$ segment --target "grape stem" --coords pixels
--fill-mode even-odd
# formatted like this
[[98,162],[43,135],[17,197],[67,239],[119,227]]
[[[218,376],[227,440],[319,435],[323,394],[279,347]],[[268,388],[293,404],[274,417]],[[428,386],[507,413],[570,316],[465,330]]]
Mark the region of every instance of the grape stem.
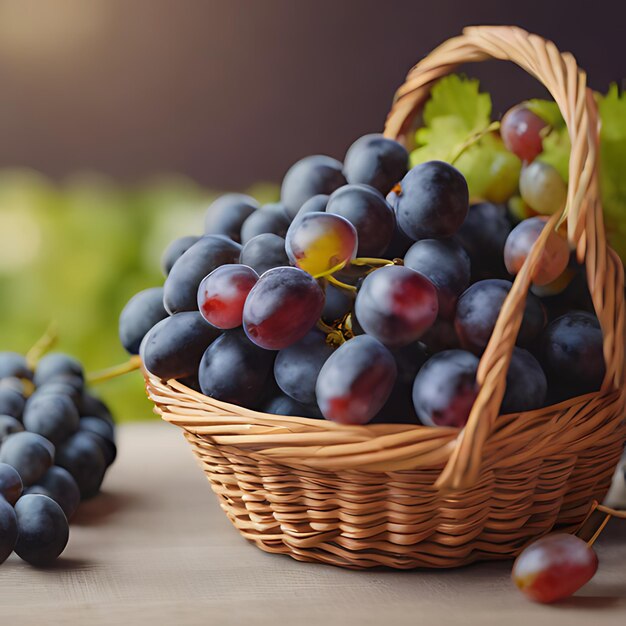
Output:
[[35,368],[38,362],[56,343],[58,339],[58,330],[57,323],[53,320],[49,325],[45,332],[28,351],[25,356],[28,365],[31,369]]
[[329,275],[325,277],[327,281],[334,286],[345,291],[350,291],[348,292],[356,293],[357,289],[355,286],[340,281],[332,275]]
[[98,371],[87,374],[87,381],[91,384],[96,384],[127,374],[140,368],[142,363],[140,356],[134,354],[127,362]]
[[395,260],[391,260],[375,258],[365,257],[357,257],[351,261],[351,264],[357,266],[366,266],[381,267],[395,264]]
[[591,509],[586,519],[581,528],[584,528],[585,524],[592,516],[597,511],[604,514],[604,517],[591,537],[587,542],[587,544],[590,548],[594,544],[612,517],[624,520],[626,520],[626,511],[619,511],[604,505],[599,504],[597,501],[594,501]]
[[490,133],[499,130],[500,126],[500,121],[494,121],[485,128],[475,133],[470,136],[452,152],[448,161],[452,166],[467,149],[478,142],[481,138]]

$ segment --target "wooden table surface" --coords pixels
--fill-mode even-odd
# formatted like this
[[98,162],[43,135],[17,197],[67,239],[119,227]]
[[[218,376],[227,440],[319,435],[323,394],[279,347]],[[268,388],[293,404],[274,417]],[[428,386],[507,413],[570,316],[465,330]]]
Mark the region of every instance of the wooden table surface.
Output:
[[294,626],[308,624],[355,626],[449,625],[512,626],[626,625],[626,522],[613,521],[597,544],[601,565],[595,579],[573,598],[557,606],[546,607],[530,603],[514,589],[509,579],[511,563],[485,563],[451,571],[386,571],[354,572],[328,566],[299,563],[287,557],[266,554],[242,540],[223,514],[180,431],[162,422],[129,424],[119,428],[119,457],[106,479],[102,495],[82,506],[72,525],[69,546],[54,568],[44,570],[31,568],[14,555],[0,567],[0,624],[9,626],[70,624],[179,625],[197,624]]

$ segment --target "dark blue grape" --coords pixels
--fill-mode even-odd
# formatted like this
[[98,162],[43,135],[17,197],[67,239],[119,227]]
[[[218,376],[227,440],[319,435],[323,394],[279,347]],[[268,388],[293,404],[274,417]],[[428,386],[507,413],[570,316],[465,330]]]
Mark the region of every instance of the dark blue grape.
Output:
[[470,259],[473,281],[491,278],[509,278],[508,273],[504,264],[504,250],[505,244],[512,227],[507,217],[506,207],[486,202],[472,205],[466,218],[455,236],[466,251]]
[[358,241],[357,256],[376,257],[385,252],[391,241],[395,226],[395,219],[393,211],[379,191],[366,185],[345,185],[332,193],[327,203],[326,212],[339,215],[351,222],[357,231]]
[[203,278],[222,265],[237,262],[241,251],[241,245],[222,237],[213,235],[203,237],[186,251],[176,262],[172,268],[164,284],[164,306],[170,314],[186,311],[197,311],[197,293],[199,285]]
[[451,236],[459,229],[467,215],[469,207],[469,191],[464,177],[457,169],[446,163],[439,161],[429,161],[412,168],[399,183],[394,206],[398,225],[404,233],[415,240],[426,238],[437,238]]
[[106,469],[106,459],[99,443],[90,432],[80,431],[73,435],[57,449],[56,464],[68,471],[75,480],[79,488],[82,500],[95,496],[99,491]]
[[241,243],[245,245],[253,238],[259,235],[268,233],[277,235],[284,238],[288,229],[290,224],[290,220],[285,213],[266,208],[262,208],[250,215],[243,224],[241,230]]
[[369,134],[361,137],[352,144],[346,155],[344,163],[344,173],[349,183],[361,183],[369,185],[377,189],[383,194],[387,194],[395,184],[399,182],[407,173],[408,163],[408,152],[401,144],[380,134]]
[[338,188],[347,183],[342,172],[342,165],[339,161],[323,155],[315,155],[301,159],[290,168],[283,179],[281,191],[281,200],[284,205],[289,216],[294,218],[304,203],[315,195],[322,194],[330,194]]
[[65,515],[62,509],[53,499],[41,494],[28,494],[19,499],[15,507],[15,512],[17,517],[18,539],[15,548],[16,554],[25,561],[33,565],[40,566],[49,565],[57,559],[66,547],[69,537],[69,526]]
[[320,419],[324,417],[316,406],[307,406],[302,404],[285,394],[278,394],[272,398],[263,406],[262,411],[269,414]]
[[86,391],[84,391],[77,405],[81,417],[88,416],[94,416],[113,424],[114,420],[113,416],[104,402],[99,398]]
[[241,330],[226,331],[208,347],[201,360],[198,372],[198,376],[201,389],[204,394],[215,399],[251,408],[258,406],[263,394],[274,359],[275,353],[263,349],[252,343]]
[[39,398],[45,395],[60,395],[67,396],[76,406],[80,403],[84,387],[84,381],[77,377],[60,377],[44,384],[36,389],[36,394]]
[[446,350],[457,349],[461,347],[460,342],[455,329],[454,323],[443,319],[437,319],[431,328],[428,329],[420,339],[420,342],[424,344],[429,354],[434,354]]
[[21,422],[15,418],[9,415],[0,415],[0,444],[10,435],[25,430]]
[[69,355],[61,353],[49,353],[41,358],[37,364],[34,376],[34,383],[38,387],[54,380],[69,380],[77,378],[84,380],[84,372],[82,364],[75,358]]
[[119,337],[124,348],[131,354],[138,354],[141,342],[148,331],[157,323],[168,316],[163,304],[164,289],[159,287],[142,290],[134,295],[123,308],[119,318]]
[[380,411],[392,392],[397,376],[397,368],[393,355],[384,345],[374,338],[367,335],[361,335],[350,340],[343,344],[326,360],[319,374],[316,386],[317,403],[325,418],[344,424],[366,424]]
[[506,390],[500,410],[501,414],[524,412],[543,407],[547,391],[547,382],[546,377],[537,359],[529,352],[521,348],[515,347],[513,352],[506,379]]
[[354,303],[354,298],[349,295],[346,291],[335,287],[330,283],[325,286],[325,304],[321,316],[324,321],[330,324],[343,319],[352,308]]
[[0,352],[0,379],[12,377],[21,378],[32,380],[33,374],[24,356],[20,354],[12,352]]
[[12,505],[16,505],[15,504],[22,494],[23,488],[22,480],[18,472],[13,466],[6,463],[0,463],[0,502],[3,498]]
[[17,419],[21,419],[26,401],[23,395],[10,387],[0,387],[0,414],[5,415],[9,415]]
[[417,374],[413,387],[413,403],[418,416],[423,424],[431,426],[444,426],[461,427],[465,425],[478,392],[476,374],[479,362],[477,356],[462,350],[451,350],[437,353],[425,363]]
[[595,315],[584,311],[572,311],[556,319],[548,325],[541,338],[541,361],[551,386],[563,388],[563,397],[567,398],[598,390],[602,383],[606,372],[603,351],[603,337],[601,327]]
[[241,228],[246,219],[256,210],[259,208],[258,202],[252,197],[242,194],[230,193],[217,198],[207,209],[205,220],[205,234],[210,235],[224,235],[235,241],[239,242]]
[[412,401],[412,388],[416,375],[426,360],[428,356],[423,345],[417,341],[406,346],[392,351],[397,367],[397,378],[388,400],[373,420],[373,423],[410,423],[415,424],[419,423]]
[[418,272],[427,278],[436,287],[439,305],[439,315],[445,319],[453,319],[459,295],[468,287],[470,279],[470,261],[468,256],[461,246],[452,239],[439,240],[429,239],[424,239],[413,244],[404,257],[404,265]]
[[107,467],[111,465],[117,456],[117,450],[115,442],[115,433],[114,426],[109,422],[96,417],[87,416],[80,419],[80,430],[91,433],[99,444],[105,457]]
[[240,255],[239,262],[252,268],[261,276],[265,271],[277,267],[290,265],[288,257],[285,249],[285,239],[277,235],[270,233],[265,233],[254,237],[245,244]]
[[7,437],[0,448],[0,462],[9,464],[15,468],[19,474],[24,485],[28,486],[38,481],[53,463],[55,452],[54,445],[39,434],[28,432],[18,432]]
[[413,342],[431,327],[437,317],[438,303],[436,290],[432,283],[422,275],[409,268],[395,265],[379,268],[367,276],[357,294],[355,310],[360,326],[369,334],[375,337],[389,347],[399,347]]
[[[486,347],[491,336],[503,303],[513,285],[510,281],[499,279],[488,279],[473,284],[462,294],[458,301],[455,322],[455,327],[462,346],[476,354],[481,354]],[[539,299],[531,293],[527,293],[524,315],[517,339],[517,345],[524,347],[530,346],[542,330],[545,325],[546,318],[544,309]]]
[[180,256],[199,240],[201,237],[193,235],[180,237],[174,240],[167,246],[161,258],[161,266],[164,276],[167,277],[173,266]]
[[203,354],[211,342],[219,336],[219,331],[206,322],[198,311],[179,313],[161,321],[147,334],[142,345],[142,361],[147,370],[161,379],[183,378],[195,374]]
[[292,267],[282,267],[272,269],[262,275],[250,292],[244,306],[243,319],[244,330],[251,341],[264,348],[271,350],[280,350],[300,340],[315,324],[319,318],[324,306],[324,293],[315,279],[305,271]]
[[67,519],[70,520],[79,506],[81,497],[79,488],[75,480],[67,470],[58,466],[52,466],[36,484],[28,488],[26,494],[39,494],[44,495],[54,500],[62,509]]
[[18,529],[16,512],[11,504],[2,498],[0,498],[0,565],[11,555],[15,547],[18,537]]
[[314,328],[299,341],[279,352],[274,363],[274,376],[277,383],[283,392],[300,403],[306,405],[316,405],[315,387],[318,375],[324,363],[335,349],[328,343],[325,332]]
[[38,433],[56,445],[63,441],[79,429],[79,412],[69,396],[54,394],[47,394],[41,395],[36,391],[28,401],[24,411],[23,422],[26,429],[31,432]]
[[382,258],[393,260],[397,258],[403,258],[408,250],[414,242],[414,241],[404,234],[396,224],[389,246],[382,256]]
[[306,201],[301,207],[294,218],[294,221],[308,213],[315,212],[325,212],[328,202],[330,196],[326,194],[317,194]]

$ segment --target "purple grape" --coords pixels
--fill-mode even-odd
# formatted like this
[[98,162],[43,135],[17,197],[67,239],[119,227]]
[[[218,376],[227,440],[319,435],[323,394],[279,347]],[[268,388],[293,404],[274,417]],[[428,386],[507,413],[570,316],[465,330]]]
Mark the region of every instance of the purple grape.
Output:
[[437,238],[451,236],[459,229],[467,215],[469,207],[469,195],[467,183],[461,173],[449,164],[439,161],[430,161],[416,166],[407,173],[399,184],[394,205],[398,225],[403,232],[415,240],[426,238]]
[[[455,327],[461,343],[464,348],[480,355],[488,344],[500,312],[502,305],[512,286],[510,281],[499,279],[486,279],[473,284],[462,294],[458,301],[455,322]],[[546,318],[545,311],[539,299],[531,293],[527,293],[525,311],[516,344],[527,348],[538,336],[545,325]]]
[[288,171],[283,180],[281,190],[281,200],[290,218],[294,218],[304,203],[315,195],[324,194],[329,194],[347,183],[342,172],[342,165],[339,161],[323,155],[314,155],[302,159],[294,164]]
[[243,324],[245,332],[252,342],[263,348],[270,350],[280,350],[300,340],[313,327],[320,316],[324,305],[324,293],[314,278],[302,270],[292,267],[281,267],[270,270],[263,275],[251,290],[245,303],[243,314]]
[[333,192],[328,201],[326,212],[339,215],[351,222],[357,231],[358,243],[357,256],[368,257],[376,257],[384,253],[390,244],[395,227],[395,219],[393,211],[379,191],[366,185],[356,185],[352,184],[344,186]]
[[477,357],[468,352],[460,350],[449,350],[434,355],[423,365],[416,377],[413,388],[413,403],[418,416],[423,424],[431,426],[443,426],[462,427],[466,423],[478,392],[476,374],[479,362]]
[[397,368],[393,355],[383,344],[373,337],[366,335],[361,335],[350,340],[340,346],[326,361],[320,371],[316,385],[316,393],[317,403],[322,413],[327,419],[345,424],[364,424],[370,421],[382,408],[392,392],[397,376]]
[[241,228],[246,219],[259,208],[258,202],[252,197],[242,194],[230,193],[217,198],[207,209],[205,220],[205,235],[223,235],[230,238],[234,241],[239,242]]
[[350,184],[361,183],[369,185],[375,188],[383,194],[387,194],[395,184],[399,182],[407,172],[408,164],[408,152],[401,144],[380,134],[369,134],[361,137],[352,144],[346,155],[344,163],[344,174]]
[[427,278],[437,289],[440,316],[445,319],[453,319],[458,298],[469,285],[470,277],[470,260],[463,248],[453,239],[438,240],[430,239],[424,239],[413,244],[404,257],[404,265],[418,272]]

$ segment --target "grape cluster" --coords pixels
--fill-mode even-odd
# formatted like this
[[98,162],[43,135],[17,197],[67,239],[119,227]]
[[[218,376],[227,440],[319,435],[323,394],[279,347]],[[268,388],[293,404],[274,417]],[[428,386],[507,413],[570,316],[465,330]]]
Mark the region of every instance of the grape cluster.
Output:
[[63,552],[69,537],[69,522],[82,500],[95,496],[99,491],[106,471],[116,458],[115,431],[113,418],[106,405],[86,389],[82,365],[75,359],[62,353],[51,353],[41,358],[33,373],[23,355],[4,351],[0,355],[0,564],[13,552],[32,565],[49,565]]
[[[223,195],[208,208],[203,237],[185,237],[170,244],[163,257],[165,284],[134,295],[120,316],[120,338],[130,354],[140,354],[145,368],[160,379],[177,379],[217,400],[277,414],[327,419],[342,423],[403,422],[459,427],[465,425],[478,391],[477,370],[513,281],[546,225],[548,218],[538,214],[520,222],[508,207],[487,202],[470,203],[467,181],[455,167],[443,161],[428,161],[410,169],[406,150],[398,143],[379,135],[366,135],[351,145],[343,163],[325,156],[311,156],[296,162],[283,179],[280,202],[260,207],[252,198],[238,194]],[[598,388],[603,378],[602,335],[588,299],[583,269],[573,261],[564,234],[553,231],[535,272],[509,370],[501,412],[513,413],[530,410]],[[531,166],[540,152],[544,124],[525,109],[509,113],[502,122],[503,141]],[[546,205],[534,204],[536,214],[560,207],[563,197],[548,193],[544,178],[529,172],[520,183],[524,199],[536,195]]]

